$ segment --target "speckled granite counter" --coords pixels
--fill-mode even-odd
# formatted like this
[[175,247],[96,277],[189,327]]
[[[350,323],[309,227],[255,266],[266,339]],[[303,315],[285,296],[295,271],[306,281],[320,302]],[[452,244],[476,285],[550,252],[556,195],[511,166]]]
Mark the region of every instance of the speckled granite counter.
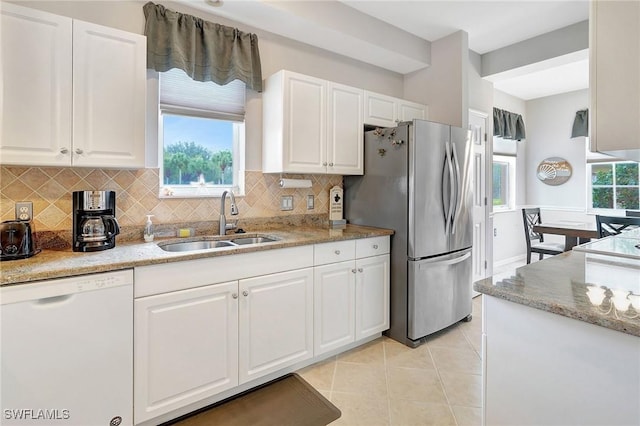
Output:
[[479,292],[516,303],[640,337],[640,260],[630,259],[591,253],[572,251],[515,269],[515,275],[506,278],[502,276],[488,278],[474,283],[474,289]]
[[[276,237],[278,241],[257,245],[238,246],[198,251],[182,252],[168,252],[161,249],[157,243],[168,239],[158,240],[151,243],[118,243],[114,249],[90,253],[82,253],[74,252],[70,249],[62,250],[44,250],[37,255],[28,259],[8,261],[0,263],[0,286],[9,285],[48,279],[129,268],[145,265],[156,264],[258,251],[275,249],[334,241],[373,237],[393,234],[393,230],[352,225],[348,225],[342,229],[331,229],[327,227],[270,227],[263,231],[259,229],[247,229],[247,235],[258,234]],[[181,242],[202,239],[202,236],[188,239],[170,239]],[[227,238],[243,236],[239,234]]]

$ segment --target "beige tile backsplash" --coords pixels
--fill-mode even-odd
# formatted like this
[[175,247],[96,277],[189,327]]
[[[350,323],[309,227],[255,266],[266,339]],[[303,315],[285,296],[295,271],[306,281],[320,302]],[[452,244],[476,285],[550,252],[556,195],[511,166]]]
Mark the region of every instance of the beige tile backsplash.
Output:
[[[3,221],[14,219],[14,206],[16,201],[32,201],[34,206],[34,221],[38,231],[70,230],[72,225],[72,192],[79,190],[114,190],[117,194],[116,205],[118,222],[124,226],[144,225],[147,214],[153,214],[155,223],[178,223],[217,220],[219,215],[220,198],[184,199],[158,198],[159,181],[157,169],[124,170],[75,168],[0,166],[0,217]],[[258,171],[246,171],[245,176],[245,196],[237,198],[240,219],[328,213],[328,194],[331,187],[342,184],[342,176],[330,175],[286,175],[286,177],[310,179],[313,184],[311,188],[297,189],[283,189],[278,186],[280,175],[263,174]],[[280,211],[280,199],[282,195],[294,195],[294,209],[290,211]],[[312,193],[315,197],[314,209],[307,211],[306,200]]]

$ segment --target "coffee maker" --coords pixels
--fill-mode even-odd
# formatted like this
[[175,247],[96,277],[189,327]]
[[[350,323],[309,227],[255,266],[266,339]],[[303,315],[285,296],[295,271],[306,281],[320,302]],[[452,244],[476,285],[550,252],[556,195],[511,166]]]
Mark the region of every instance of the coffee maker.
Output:
[[73,191],[73,251],[84,252],[89,252],[109,249],[115,247],[115,236],[119,234],[120,230],[118,223],[115,217],[116,209],[115,200],[116,196],[115,191]]

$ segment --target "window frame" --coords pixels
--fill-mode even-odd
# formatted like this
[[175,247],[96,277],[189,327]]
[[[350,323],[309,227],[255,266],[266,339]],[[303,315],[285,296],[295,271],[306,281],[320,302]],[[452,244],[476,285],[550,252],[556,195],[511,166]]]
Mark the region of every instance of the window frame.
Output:
[[[618,215],[625,212],[625,210],[636,210],[637,208],[628,207],[622,208],[615,208],[617,195],[616,187],[627,187],[627,185],[616,185],[616,164],[639,164],[632,161],[599,161],[597,162],[588,162],[587,165],[587,212],[594,214],[613,215]],[[596,185],[596,187],[611,187],[613,191],[613,208],[599,208],[593,207],[593,196],[592,167],[600,165],[612,165],[612,185]],[[637,187],[640,194],[640,164],[638,167],[638,185],[628,185],[632,187]]]
[[[151,75],[154,83],[153,103],[156,107],[157,132],[155,144],[157,152],[158,179],[159,183],[158,194],[159,199],[186,198],[219,198],[225,190],[232,190],[235,196],[245,196],[245,155],[246,133],[246,115],[228,114],[223,112],[170,104],[161,102],[161,73],[155,72]],[[232,154],[233,158],[233,185],[216,185],[212,184],[198,185],[164,185],[164,114],[178,115],[190,117],[229,121],[234,123],[233,128]],[[246,100],[246,85],[244,89]]]
[[[517,179],[516,170],[516,166],[517,160],[516,156],[500,154],[492,154],[492,191],[491,198],[492,202],[491,204],[493,213],[501,212],[514,211],[515,207],[516,177]],[[495,163],[506,164],[506,169],[507,181],[506,194],[507,204],[493,205],[493,167]]]

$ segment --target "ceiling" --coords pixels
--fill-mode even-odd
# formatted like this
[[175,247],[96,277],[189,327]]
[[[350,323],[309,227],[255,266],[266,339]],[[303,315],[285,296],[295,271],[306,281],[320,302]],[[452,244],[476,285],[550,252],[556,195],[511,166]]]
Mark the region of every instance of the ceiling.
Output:
[[[496,1],[474,0],[455,0],[441,1],[421,0],[405,1],[401,0],[285,1],[259,0],[186,0],[193,6],[249,25],[404,74],[425,66],[426,62],[415,52],[421,50],[424,40],[432,42],[460,30],[467,32],[469,48],[480,55],[589,19],[589,0],[510,0]],[[582,55],[573,55],[570,61],[546,61],[533,67],[491,78],[496,89],[525,100],[588,88],[588,55],[584,51]]]

